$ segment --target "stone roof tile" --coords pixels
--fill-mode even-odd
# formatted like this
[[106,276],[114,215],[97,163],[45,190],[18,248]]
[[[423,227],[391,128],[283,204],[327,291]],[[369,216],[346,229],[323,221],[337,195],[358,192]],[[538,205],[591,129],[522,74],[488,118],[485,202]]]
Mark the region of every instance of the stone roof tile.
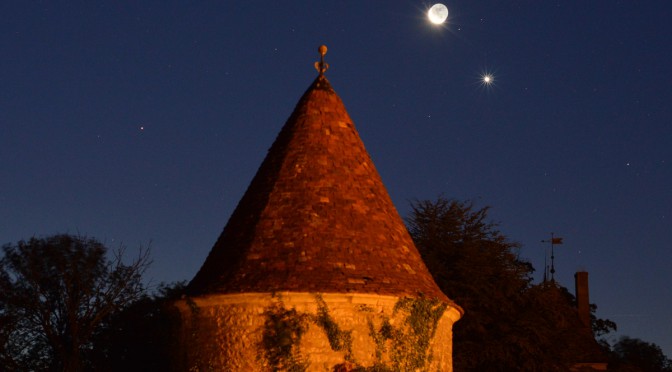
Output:
[[429,273],[390,198],[342,102],[321,73],[302,97],[278,136],[202,267],[188,287],[190,294],[294,291],[321,292],[347,292],[436,297],[448,301]]

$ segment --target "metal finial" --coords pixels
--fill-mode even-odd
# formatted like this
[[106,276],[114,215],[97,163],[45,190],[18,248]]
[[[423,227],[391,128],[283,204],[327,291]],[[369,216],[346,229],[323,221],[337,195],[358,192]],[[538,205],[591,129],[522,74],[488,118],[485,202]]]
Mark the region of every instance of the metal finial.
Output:
[[324,57],[327,52],[327,48],[326,45],[322,45],[318,48],[318,52],[320,53],[320,60],[319,62],[315,62],[315,67],[319,74],[323,75],[329,67],[329,65],[328,64],[324,62]]
[[[551,245],[551,261],[550,270],[551,278],[551,282],[554,282],[554,274],[556,271],[554,265],[554,246],[557,245],[563,244],[563,238],[559,237],[555,237],[553,232],[551,232],[551,240],[543,240],[540,242],[545,243],[550,243]],[[545,275],[546,277],[546,272]]]

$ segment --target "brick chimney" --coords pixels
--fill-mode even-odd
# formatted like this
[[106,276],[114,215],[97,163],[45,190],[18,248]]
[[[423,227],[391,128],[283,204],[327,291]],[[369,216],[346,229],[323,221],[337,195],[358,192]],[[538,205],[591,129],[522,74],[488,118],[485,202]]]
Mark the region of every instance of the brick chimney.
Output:
[[575,293],[577,306],[577,310],[579,318],[585,327],[591,327],[590,316],[589,289],[588,280],[588,272],[584,271],[580,271],[575,273]]

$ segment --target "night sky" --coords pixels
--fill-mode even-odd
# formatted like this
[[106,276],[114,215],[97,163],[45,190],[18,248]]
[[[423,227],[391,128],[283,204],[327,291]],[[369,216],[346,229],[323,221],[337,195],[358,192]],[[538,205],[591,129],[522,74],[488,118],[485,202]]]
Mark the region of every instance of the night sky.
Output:
[[[154,262],[148,274],[152,282],[190,280],[200,267],[295,104],[317,74],[313,66],[319,44],[327,44],[328,79],[345,104],[401,215],[408,214],[411,200],[443,197],[474,200],[478,206],[492,206],[491,215],[506,235],[522,244],[521,255],[537,268],[536,279],[541,280],[550,232],[565,239],[555,250],[556,279],[573,292],[573,273],[580,269],[590,271],[590,300],[598,305],[598,316],[616,321],[622,334],[656,343],[672,358],[671,234],[672,230],[672,2],[664,0],[636,1],[445,1],[451,13],[443,26],[430,25],[425,15],[430,3],[415,1],[174,2],[170,1],[3,1],[0,6],[0,244],[65,232],[96,237],[111,247],[127,245],[130,253],[151,243]],[[484,86],[480,77],[490,72],[495,83]]]

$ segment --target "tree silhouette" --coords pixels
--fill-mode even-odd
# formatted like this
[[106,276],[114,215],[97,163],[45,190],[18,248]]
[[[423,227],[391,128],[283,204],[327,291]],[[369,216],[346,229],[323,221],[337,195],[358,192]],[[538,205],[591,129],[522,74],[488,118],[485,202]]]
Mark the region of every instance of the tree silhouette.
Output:
[[177,345],[178,329],[180,317],[177,309],[173,306],[173,302],[181,297],[186,286],[186,281],[169,284],[160,284],[153,294],[145,295],[122,310],[114,313],[98,330],[92,340],[94,347],[87,356],[87,360],[93,369],[100,372],[111,371],[135,370],[148,371],[167,371],[175,369],[170,364],[176,360],[174,355]]
[[639,339],[622,336],[612,349],[611,360],[609,366],[609,371],[624,372],[672,372],[672,361],[666,357],[659,346],[655,344],[646,342]]
[[149,251],[141,249],[137,258],[128,264],[122,262],[124,247],[115,250],[109,260],[107,247],[94,239],[79,236],[55,235],[43,239],[33,238],[29,240],[2,246],[4,255],[0,262],[0,340],[0,360],[12,369],[23,370],[45,370],[80,371],[82,367],[82,356],[91,346],[91,336],[106,318],[138,298],[145,292],[141,278],[149,263]]
[[[442,291],[465,310],[464,316],[454,326],[453,358],[455,371],[565,371],[578,362],[597,357],[604,357],[590,329],[582,326],[572,302],[574,297],[554,282],[532,285],[533,265],[519,258],[517,243],[511,241],[498,230],[497,224],[486,221],[489,208],[475,208],[473,203],[440,198],[435,201],[417,201],[412,204],[412,211],[407,219],[409,230],[421,255]],[[580,345],[580,347],[570,347],[566,345]]]

